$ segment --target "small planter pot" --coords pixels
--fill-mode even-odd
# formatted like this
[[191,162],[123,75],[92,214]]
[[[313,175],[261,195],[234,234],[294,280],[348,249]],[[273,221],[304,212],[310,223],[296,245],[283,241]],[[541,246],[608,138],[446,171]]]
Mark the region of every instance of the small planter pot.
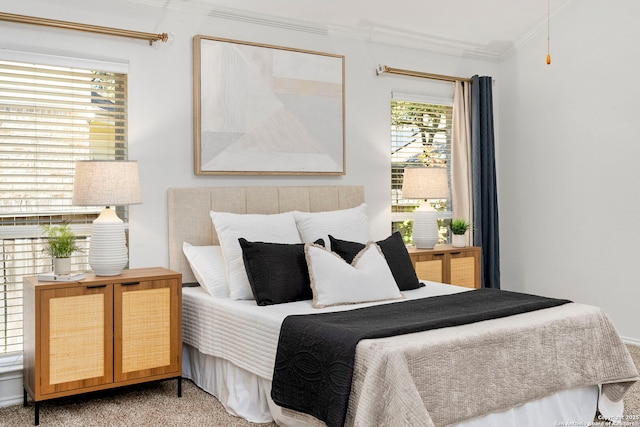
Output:
[[67,275],[71,273],[71,258],[55,258],[53,259],[54,269],[54,274],[59,275]]
[[463,235],[459,235],[453,234],[452,237],[452,243],[453,247],[465,247],[466,245],[466,239],[464,233]]

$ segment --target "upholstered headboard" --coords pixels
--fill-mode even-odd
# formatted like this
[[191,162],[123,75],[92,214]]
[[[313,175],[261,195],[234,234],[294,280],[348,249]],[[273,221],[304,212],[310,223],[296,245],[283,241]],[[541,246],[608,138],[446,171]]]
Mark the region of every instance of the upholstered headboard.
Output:
[[183,283],[196,282],[182,249],[183,241],[198,246],[219,244],[218,239],[209,214],[210,211],[240,213],[271,214],[292,211],[317,212],[344,209],[355,207],[364,202],[364,186],[291,186],[275,187],[213,187],[191,188],[169,188],[168,193],[169,248],[169,265],[171,269],[182,273]]

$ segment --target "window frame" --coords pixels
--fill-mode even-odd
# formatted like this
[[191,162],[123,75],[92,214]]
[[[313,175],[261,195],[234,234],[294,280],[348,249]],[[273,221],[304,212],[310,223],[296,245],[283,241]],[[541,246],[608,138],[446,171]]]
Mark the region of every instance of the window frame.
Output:
[[[407,146],[401,141],[400,133],[394,125],[394,107],[397,102],[411,103],[424,106],[428,109],[434,109],[441,106],[447,120],[446,128],[443,132],[446,144],[444,159],[440,158],[438,162],[443,162],[447,166],[450,194],[451,192],[452,158],[453,106],[453,98],[445,98],[393,92],[390,102],[391,112],[390,116],[391,166],[391,232],[400,231],[406,244],[412,244],[411,236],[413,212],[419,205],[418,201],[401,198],[402,177],[398,165],[402,163],[409,164],[421,163],[431,165],[435,163],[428,153],[424,153],[424,158],[407,162],[394,161],[394,157],[399,158],[396,153]],[[451,196],[449,198],[431,202],[433,207],[438,213],[438,221],[441,237],[439,243],[448,243],[450,240],[448,224],[452,217]],[[411,153],[418,153],[418,151],[407,150]],[[442,150],[442,147],[434,147],[438,150]],[[409,136],[404,143],[408,143]]]

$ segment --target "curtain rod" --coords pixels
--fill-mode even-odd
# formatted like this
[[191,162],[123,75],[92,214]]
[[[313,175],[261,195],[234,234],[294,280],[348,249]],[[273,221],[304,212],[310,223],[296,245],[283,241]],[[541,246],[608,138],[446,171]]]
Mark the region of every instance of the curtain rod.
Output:
[[0,12],[0,21],[4,21],[28,24],[75,30],[108,35],[148,40],[150,45],[155,41],[167,42],[169,37],[167,33],[156,34],[106,27],[56,20],[20,15]]
[[466,78],[451,76],[421,72],[407,70],[394,68],[383,65],[378,65],[376,70],[376,74],[379,75],[385,73],[395,74],[408,76],[415,77],[426,78],[436,80],[446,81],[453,82],[459,81],[464,82],[469,82],[472,80],[470,78]]

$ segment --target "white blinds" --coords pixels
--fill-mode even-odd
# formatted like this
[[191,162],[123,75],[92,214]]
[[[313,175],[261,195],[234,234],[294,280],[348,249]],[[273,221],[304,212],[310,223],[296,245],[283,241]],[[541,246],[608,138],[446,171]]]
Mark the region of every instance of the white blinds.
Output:
[[[79,245],[87,249],[77,254],[72,262],[75,270],[86,270],[89,241],[85,237],[91,229],[88,225],[97,215],[102,207],[78,207],[71,204],[74,169],[76,160],[127,160],[127,74],[70,67],[0,60],[0,246],[2,274],[0,284],[0,354],[22,350],[22,276],[51,271],[50,259],[41,251],[44,243],[40,236],[39,224],[69,221],[80,238]],[[119,207],[119,215],[126,220],[126,210]]]
[[120,74],[4,61],[0,61],[0,192],[3,202],[0,208],[0,216],[4,219],[2,225],[8,225],[7,219],[13,216],[16,225],[23,225],[31,216],[56,215],[78,211],[71,204],[74,165],[76,160],[109,159],[126,159],[126,127],[127,123],[126,104],[126,74]]

